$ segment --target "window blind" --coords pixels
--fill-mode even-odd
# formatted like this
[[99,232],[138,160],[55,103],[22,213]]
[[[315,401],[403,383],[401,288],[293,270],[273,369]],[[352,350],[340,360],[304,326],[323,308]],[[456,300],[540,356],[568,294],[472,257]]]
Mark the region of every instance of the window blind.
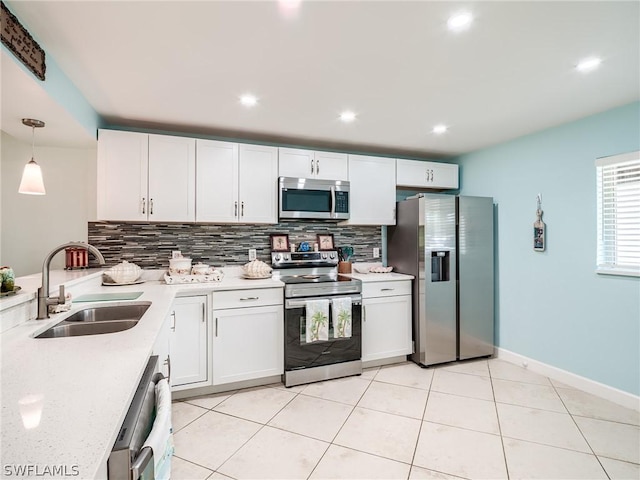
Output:
[[596,159],[597,181],[597,272],[613,274],[640,276],[640,151],[631,153]]

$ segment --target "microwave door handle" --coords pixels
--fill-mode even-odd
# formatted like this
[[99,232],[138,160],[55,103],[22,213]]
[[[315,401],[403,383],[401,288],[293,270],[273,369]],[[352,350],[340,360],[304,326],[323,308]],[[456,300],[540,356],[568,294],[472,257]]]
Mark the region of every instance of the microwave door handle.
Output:
[[331,194],[331,218],[335,218],[335,204],[336,200],[335,189],[333,186],[330,188]]

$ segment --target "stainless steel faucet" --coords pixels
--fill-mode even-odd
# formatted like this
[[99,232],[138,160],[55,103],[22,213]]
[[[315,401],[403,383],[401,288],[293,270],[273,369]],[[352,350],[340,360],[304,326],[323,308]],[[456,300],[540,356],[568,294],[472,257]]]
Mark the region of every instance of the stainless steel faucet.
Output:
[[60,285],[59,297],[49,297],[49,284],[50,264],[53,257],[59,252],[69,247],[74,247],[85,248],[94,255],[101,265],[105,264],[105,259],[99,250],[95,247],[87,243],[81,242],[71,242],[58,246],[48,253],[43,262],[42,277],[42,285],[38,290],[38,314],[37,319],[44,319],[49,318],[48,306],[56,304],[65,304],[65,294],[64,285]]

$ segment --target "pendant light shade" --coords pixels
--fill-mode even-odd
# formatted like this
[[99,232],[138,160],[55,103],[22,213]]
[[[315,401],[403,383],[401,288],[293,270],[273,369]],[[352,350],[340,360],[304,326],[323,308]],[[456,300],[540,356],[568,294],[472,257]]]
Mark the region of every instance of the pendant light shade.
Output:
[[40,128],[44,127],[45,123],[41,121],[33,119],[21,119],[24,125],[32,127],[32,159],[25,165],[21,181],[18,192],[22,194],[41,195],[45,195],[46,193],[40,166],[35,161],[34,146],[35,132],[35,128]]

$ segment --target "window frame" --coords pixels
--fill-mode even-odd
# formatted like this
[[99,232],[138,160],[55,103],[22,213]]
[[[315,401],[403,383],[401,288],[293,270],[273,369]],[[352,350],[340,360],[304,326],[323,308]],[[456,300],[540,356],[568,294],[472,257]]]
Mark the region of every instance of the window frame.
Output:
[[[614,168],[640,168],[640,150],[596,159],[596,215],[597,227],[596,274],[640,277],[640,251],[631,253],[632,263],[621,264],[616,261],[619,250],[617,236],[618,230],[617,223],[619,218],[618,213],[605,214],[605,210],[618,212],[619,200],[615,198],[607,203],[606,193],[611,194],[617,193],[616,187],[625,183],[632,183],[630,191],[626,193],[631,199],[631,206],[626,208],[631,210],[630,215],[640,214],[640,174],[629,182],[620,181],[619,174]],[[640,228],[637,233],[632,232],[631,243],[640,242]],[[614,240],[606,240],[606,236],[611,238],[611,229],[614,229]],[[605,257],[614,258],[613,262],[606,262]],[[637,205],[633,201],[637,199]],[[628,236],[630,232],[625,232]]]

